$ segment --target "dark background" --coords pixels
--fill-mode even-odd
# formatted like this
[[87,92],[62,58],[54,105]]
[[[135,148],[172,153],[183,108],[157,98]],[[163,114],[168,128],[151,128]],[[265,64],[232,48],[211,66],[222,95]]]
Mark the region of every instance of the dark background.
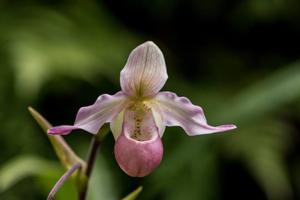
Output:
[[[165,54],[169,78],[163,90],[175,91],[179,96],[187,96],[196,104],[202,106],[210,124],[235,123],[239,128],[229,133],[191,137],[186,136],[183,130],[177,127],[167,128],[163,137],[164,157],[160,166],[149,176],[141,179],[128,177],[119,168],[114,159],[113,150],[114,140],[111,134],[103,143],[95,169],[88,199],[120,199],[140,185],[145,187],[139,199],[193,200],[230,199],[262,199],[279,200],[300,199],[300,159],[299,154],[300,132],[300,0],[261,0],[227,1],[217,0],[115,1],[111,0],[99,1],[2,1],[0,3],[0,142],[0,200],[27,199],[45,199],[52,186],[64,171],[57,159],[48,140],[27,111],[27,106],[31,105],[44,115],[53,124],[72,124],[78,109],[82,106],[92,104],[99,95],[104,93],[113,94],[120,90],[119,75],[131,50],[147,40],[153,40]],[[91,136],[83,131],[77,131],[65,138],[79,155],[85,157]],[[70,181],[59,192],[56,199],[77,199],[74,187]]]

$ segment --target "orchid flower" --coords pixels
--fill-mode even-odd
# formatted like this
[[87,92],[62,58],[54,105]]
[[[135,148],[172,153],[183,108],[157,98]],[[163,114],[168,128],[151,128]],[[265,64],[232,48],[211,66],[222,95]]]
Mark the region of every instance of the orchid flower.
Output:
[[161,162],[163,154],[163,147],[161,139],[166,126],[179,126],[183,128],[187,135],[192,136],[226,131],[236,129],[236,125],[228,125],[214,126],[208,125],[203,111],[201,107],[194,105],[185,97],[178,97],[175,93],[169,92],[159,92],[164,85],[168,77],[164,57],[160,49],[152,42],[148,41],[140,45],[133,50],[129,56],[127,62],[120,75],[121,91],[113,95],[104,94],[99,96],[95,103],[92,105],[80,108],[77,114],[74,125],[63,125],[54,127],[49,129],[47,133],[55,135],[65,135],[76,129],[82,129],[95,135],[105,123],[110,123],[110,127],[115,140],[114,154],[117,162],[122,170],[129,175],[135,177],[142,177],[147,175],[153,171]]

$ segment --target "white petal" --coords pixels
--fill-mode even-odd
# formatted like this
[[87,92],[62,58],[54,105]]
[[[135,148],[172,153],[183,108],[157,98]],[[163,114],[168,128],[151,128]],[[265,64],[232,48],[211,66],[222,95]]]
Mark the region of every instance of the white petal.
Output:
[[106,94],[99,96],[95,103],[92,105],[80,108],[77,114],[75,122],[73,126],[69,125],[65,125],[54,127],[48,130],[48,134],[58,134],[62,135],[69,134],[73,130],[78,129],[82,129],[93,134],[97,134],[97,133],[104,123],[109,122],[120,112],[126,107],[127,97],[121,92],[119,92],[114,95],[108,95]]
[[110,124],[110,128],[114,137],[115,141],[118,138],[121,133],[122,129],[122,125],[124,120],[124,109],[122,112],[118,113],[115,117],[111,122]]
[[126,104],[127,97],[121,92],[119,92],[114,95],[108,95],[106,94],[99,96],[97,100],[93,105],[81,108],[78,113],[74,125],[89,132],[96,134],[102,125],[107,122],[111,122],[111,121],[119,112],[123,110]]
[[160,136],[161,137],[163,136],[165,129],[165,123],[164,125],[162,115],[160,111],[161,110],[156,109],[155,105],[154,108],[153,106],[152,108],[150,103],[149,105],[151,108],[154,120],[155,120],[155,123],[158,128]]
[[160,49],[152,42],[148,41],[137,47],[130,54],[126,64],[121,73],[120,79],[122,91],[126,94],[130,96],[141,97],[147,97],[152,96],[158,93],[165,83],[168,78],[166,68],[164,57]]
[[187,98],[183,97],[178,97],[175,93],[169,92],[160,92],[153,101],[153,107],[161,113],[163,121],[166,126],[181,126],[185,131],[188,135],[192,136],[196,135],[214,133],[218,132],[222,132],[230,130],[237,128],[235,125],[228,125],[214,126],[208,125],[203,111],[201,107],[193,105]]

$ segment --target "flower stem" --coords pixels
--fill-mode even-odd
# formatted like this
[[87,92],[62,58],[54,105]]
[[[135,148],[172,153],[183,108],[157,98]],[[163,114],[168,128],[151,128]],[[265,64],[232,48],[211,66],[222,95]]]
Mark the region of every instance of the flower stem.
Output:
[[81,164],[79,163],[74,164],[68,171],[67,170],[56,183],[50,192],[47,198],[47,200],[51,200],[55,197],[54,196],[58,190],[63,184],[75,171],[81,167]]
[[[100,146],[100,141],[98,140],[96,134],[92,139],[89,152],[88,155],[87,165],[86,174],[88,180],[89,180],[91,174],[93,169],[97,154],[97,152]],[[86,198],[87,191],[88,187],[88,181],[87,182],[82,190],[81,192],[80,190],[79,199],[81,200],[85,200]]]
[[93,169],[94,164],[96,159],[97,152],[100,146],[100,142],[97,138],[97,136],[95,136],[92,138],[91,145],[89,152],[89,155],[87,163],[87,167],[86,174],[88,178],[89,178]]
[[98,135],[94,135],[91,141],[90,147],[88,155],[87,163],[87,167],[85,173],[87,180],[79,193],[79,200],[85,200],[86,198],[88,187],[89,180],[92,172],[93,170],[94,164],[96,160],[97,153],[99,149],[101,142],[105,137],[109,131],[109,127],[108,125],[104,125],[99,131],[97,134]]

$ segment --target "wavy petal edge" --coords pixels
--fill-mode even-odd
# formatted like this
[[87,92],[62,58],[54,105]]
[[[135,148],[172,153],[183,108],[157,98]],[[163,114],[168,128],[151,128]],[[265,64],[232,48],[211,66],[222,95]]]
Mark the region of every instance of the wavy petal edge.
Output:
[[127,96],[122,93],[124,92],[119,92],[114,95],[103,94],[99,96],[95,103],[89,106],[81,107],[78,112],[76,118],[74,125],[63,125],[57,126],[50,128],[47,132],[53,135],[67,135],[72,131],[77,129],[81,129],[93,134],[97,134],[100,128],[107,122],[111,122],[114,117],[125,107]]
[[235,129],[237,125],[231,124],[216,126],[212,126],[208,124],[206,119],[204,113],[203,109],[199,106],[193,105],[189,99],[185,97],[178,97],[175,93],[171,92],[161,92],[156,95],[153,106],[157,111],[161,113],[163,121],[166,126],[178,126],[182,127],[189,136],[193,136],[197,135],[214,133],[223,132]]

